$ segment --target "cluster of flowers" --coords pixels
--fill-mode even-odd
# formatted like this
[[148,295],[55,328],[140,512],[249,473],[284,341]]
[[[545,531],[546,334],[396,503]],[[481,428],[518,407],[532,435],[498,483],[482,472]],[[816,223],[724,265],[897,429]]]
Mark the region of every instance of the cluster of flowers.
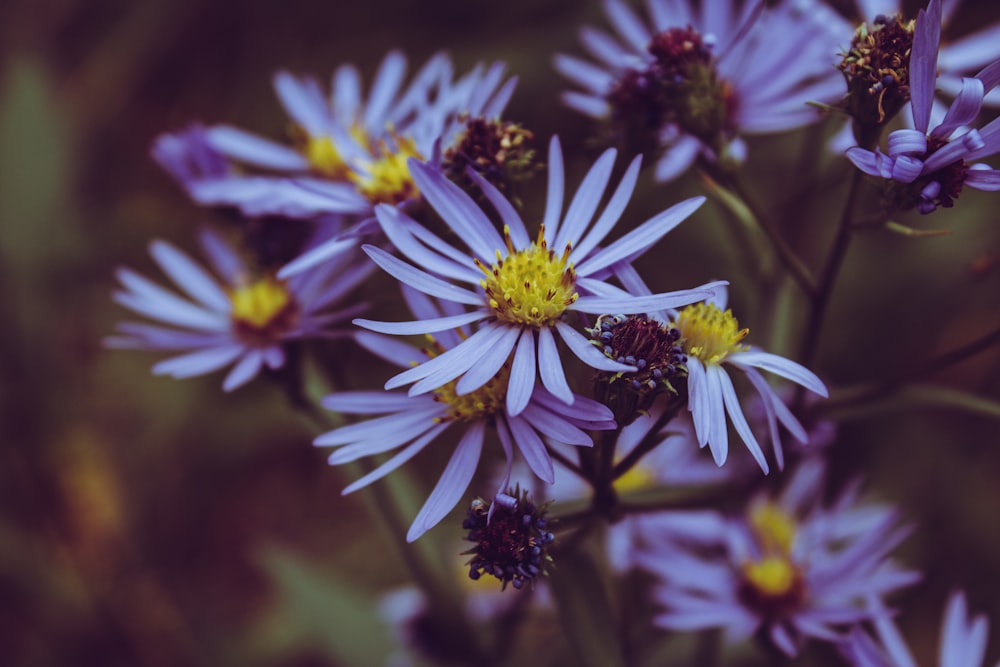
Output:
[[[705,197],[686,198],[612,239],[640,177],[642,155],[633,158],[610,191],[618,151],[611,147],[597,158],[571,197],[567,197],[561,139],[549,140],[545,211],[523,215],[513,187],[537,170],[531,132],[501,117],[517,83],[496,63],[457,77],[447,56],[434,56],[405,86],[406,60],[395,51],[384,58],[366,98],[355,67],[340,66],[327,94],[316,80],[279,72],[274,87],[294,125],[287,142],[275,142],[226,125],[192,127],[157,140],[153,155],[199,205],[235,207],[245,216],[288,229],[288,219],[308,220],[314,230],[294,251],[278,257],[241,253],[217,232],[200,234],[208,270],[170,243],[154,240],[149,252],[183,296],[124,268],[119,270],[118,303],[161,324],[124,322],[108,345],[179,353],[153,366],[154,373],[186,378],[231,366],[222,387],[229,392],[264,372],[281,373],[290,347],[305,339],[335,339],[334,345],[361,347],[403,369],[380,389],[334,392],[321,403],[340,415],[374,416],[320,434],[314,444],[332,448],[331,465],[394,452],[343,491],[353,492],[392,472],[452,431],[459,432],[451,457],[406,535],[412,542],[445,518],[466,495],[488,443],[499,446],[505,461],[490,500],[477,500],[465,523],[474,541],[489,534],[490,544],[473,546],[472,577],[491,574],[519,589],[544,569],[553,540],[542,510],[510,485],[515,469],[552,486],[540,495],[593,493],[597,509],[619,514],[630,483],[669,485],[732,484],[750,474],[727,460],[730,423],[761,471],[785,467],[780,430],[802,443],[823,439],[823,424],[802,424],[796,413],[806,402],[772,388],[762,370],[825,398],[827,386],[803,365],[745,343],[748,333],[728,308],[725,280],[658,294],[648,288],[633,263],[702,206]],[[745,134],[787,131],[820,118],[810,101],[846,109],[855,142],[846,155],[862,172],[883,180],[887,212],[951,206],[963,186],[1000,190],[1000,172],[971,161],[1000,152],[1000,118],[977,130],[969,127],[1000,80],[1000,65],[957,58],[938,81],[941,1],[935,0],[912,22],[880,16],[860,29],[812,1],[732,4],[731,0],[649,0],[649,24],[619,0],[604,5],[616,35],[587,28],[581,38],[596,64],[566,54],[555,57],[556,68],[583,90],[563,94],[567,106],[601,120],[609,140],[655,159],[655,179],[669,181],[695,165],[719,179],[735,173],[746,156]],[[861,504],[854,485],[827,506],[820,501],[824,465],[798,449],[782,496],[757,496],[739,517],[708,510],[628,516],[611,530],[612,561],[644,569],[659,581],[655,595],[666,609],[656,623],[674,631],[724,626],[735,637],[759,636],[787,655],[796,655],[807,636],[831,642],[855,665],[913,664],[881,599],[919,576],[892,564],[888,555],[908,531],[893,508]],[[357,319],[366,308],[357,290],[378,268],[398,281],[412,321]],[[979,618],[967,627],[964,597],[949,604],[945,644],[968,633],[981,660],[986,628]],[[876,145],[882,127],[909,102],[913,128],[891,132],[885,153]],[[595,377],[592,397],[573,390],[576,360]],[[731,375],[740,374],[756,392],[752,409],[742,403]],[[949,108],[935,111],[936,82],[955,95]],[[948,89],[953,71],[984,66]],[[423,335],[422,348],[391,337]],[[707,446],[715,463],[697,456]]]

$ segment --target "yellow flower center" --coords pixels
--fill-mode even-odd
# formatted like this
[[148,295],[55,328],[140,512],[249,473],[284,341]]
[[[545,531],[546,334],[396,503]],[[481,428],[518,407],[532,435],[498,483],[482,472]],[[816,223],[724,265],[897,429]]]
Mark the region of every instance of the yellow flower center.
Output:
[[755,590],[758,595],[767,598],[784,598],[793,592],[797,586],[801,585],[799,572],[795,566],[786,558],[782,556],[767,556],[758,561],[752,561],[745,563],[742,569],[744,578]]
[[552,251],[544,240],[544,224],[539,232],[537,240],[527,248],[515,252],[508,229],[505,225],[504,233],[508,254],[505,259],[497,250],[497,262],[488,268],[476,258],[476,263],[486,276],[481,282],[491,307],[499,319],[510,323],[526,325],[537,328],[552,325],[579,296],[574,290],[576,274],[568,259],[571,249],[568,244],[561,256]]
[[766,615],[780,615],[801,605],[806,595],[805,582],[802,572],[792,557],[792,548],[796,534],[796,522],[783,508],[771,503],[759,503],[750,510],[748,524],[762,555],[758,560],[749,560],[741,566],[742,578],[741,594],[744,600]]
[[330,137],[326,136],[315,137],[309,136],[306,141],[303,151],[308,161],[315,171],[324,176],[335,179],[344,178],[349,172],[348,167]]
[[456,387],[458,380],[454,380],[443,386],[434,392],[434,399],[439,402],[447,403],[451,409],[446,417],[439,418],[435,421],[445,421],[456,420],[469,421],[490,417],[503,410],[505,406],[510,369],[509,364],[505,364],[495,376],[482,386],[468,394],[460,395],[456,393]]
[[723,311],[713,304],[699,303],[685,307],[681,311],[674,325],[681,333],[682,338],[681,345],[685,353],[707,364],[720,363],[728,354],[748,349],[740,343],[750,331],[746,328],[740,330],[738,322],[730,310]]
[[298,307],[284,283],[271,276],[267,276],[254,282],[234,288],[229,295],[231,303],[231,320],[237,333],[245,338],[274,341],[293,327],[298,311]]
[[359,166],[359,171],[349,173],[348,178],[354,182],[359,192],[369,199],[373,204],[382,203],[396,204],[416,197],[419,193],[409,171],[407,160],[411,157],[423,160],[413,140],[390,132],[396,150],[391,149],[386,141],[380,141],[374,152],[377,157]]

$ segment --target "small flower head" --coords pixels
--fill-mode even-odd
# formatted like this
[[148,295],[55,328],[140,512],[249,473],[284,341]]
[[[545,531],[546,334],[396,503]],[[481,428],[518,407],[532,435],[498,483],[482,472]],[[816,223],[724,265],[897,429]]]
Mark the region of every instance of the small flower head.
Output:
[[547,530],[548,524],[545,518],[547,503],[540,506],[533,503],[528,492],[516,488],[500,494],[491,502],[478,498],[472,502],[461,527],[469,531],[466,539],[476,544],[463,554],[473,555],[469,562],[469,577],[476,581],[484,574],[492,575],[501,581],[504,590],[509,583],[516,589],[534,585],[536,577],[546,575],[548,566],[552,559],[547,551],[555,536]]
[[250,342],[267,342],[279,340],[289,331],[293,329],[299,312],[299,308],[285,281],[280,281],[269,274],[261,278],[234,287],[228,292],[231,303],[231,318],[234,330],[239,337]]
[[[131,310],[168,326],[129,322],[118,325],[119,334],[105,341],[111,347],[184,352],[156,364],[152,372],[182,378],[205,374],[234,363],[222,386],[229,392],[254,378],[262,368],[280,369],[285,363],[284,345],[291,340],[328,335],[328,327],[360,311],[362,304],[340,311],[330,311],[331,306],[351,291],[372,272],[369,265],[355,263],[356,255],[342,255],[338,261],[314,268],[288,280],[280,280],[268,271],[254,272],[226,242],[206,231],[201,238],[205,254],[210,259],[211,273],[168,242],[154,241],[149,248],[155,261],[184,296],[159,286],[125,267],[116,273],[123,288],[114,294],[115,300]],[[213,273],[223,278],[222,284]]]
[[516,123],[497,119],[469,118],[465,122],[465,127],[452,146],[446,149],[443,156],[442,167],[447,176],[467,192],[472,192],[477,188],[466,173],[466,169],[471,168],[502,192],[509,195],[513,187],[518,183],[532,177],[538,170],[540,166],[536,160],[536,152],[533,133]]
[[741,327],[732,312],[725,308],[725,296],[720,296],[708,302],[696,304],[683,308],[672,317],[670,326],[680,331],[679,345],[687,358],[688,380],[688,407],[691,412],[699,444],[709,446],[718,464],[722,466],[728,455],[728,431],[727,416],[763,471],[767,474],[769,466],[762,450],[745,416],[734,386],[725,368],[732,368],[745,374],[760,396],[779,468],[784,463],[778,433],[779,423],[791,432],[798,441],[805,442],[809,439],[802,426],[757,369],[766,370],[790,380],[822,396],[827,396],[827,389],[817,376],[796,362],[742,344],[750,330]]
[[856,30],[849,50],[844,54],[839,66],[847,82],[848,90],[846,101],[848,113],[855,119],[855,131],[861,144],[866,146],[872,136],[877,137],[878,129],[895,116],[909,99],[910,91],[909,68],[915,25],[913,20],[905,22],[898,16],[879,15],[875,18],[874,25],[863,24]]
[[634,365],[637,371],[603,372],[596,375],[595,382],[595,397],[613,410],[620,425],[629,425],[641,414],[649,410],[656,397],[664,393],[674,396],[678,395],[677,381],[686,377],[685,357],[677,342],[682,334],[675,328],[665,326],[662,322],[639,315],[601,315],[593,328],[588,330],[593,344],[603,351],[605,356],[620,363]]
[[[354,65],[343,65],[334,72],[332,89],[328,94],[316,79],[280,71],[274,78],[274,88],[291,121],[288,141],[278,143],[230,126],[221,125],[179,135],[167,135],[158,139],[154,154],[188,190],[193,199],[202,204],[235,206],[248,216],[273,215],[310,219],[330,213],[370,216],[375,204],[397,205],[417,199],[420,193],[408,171],[408,159],[430,159],[439,147],[451,149],[468,118],[496,119],[512,95],[514,80],[503,83],[503,66],[499,62],[490,67],[477,66],[473,71],[453,82],[451,62],[443,53],[432,58],[405,87],[406,59],[400,52],[392,52],[382,61],[367,98],[363,97],[360,77]],[[178,156],[207,152],[214,154],[211,162],[200,159],[197,170],[179,163]]]
[[887,557],[909,531],[899,524],[897,512],[890,508],[857,502],[857,486],[850,487],[828,507],[822,503],[824,467],[814,458],[796,470],[781,495],[757,497],[746,515],[726,517],[714,512],[667,512],[644,519],[644,541],[640,563],[663,580],[656,596],[667,609],[656,621],[668,629],[689,630],[725,628],[730,639],[757,638],[793,658],[809,638],[836,643],[847,626],[874,616],[865,603],[872,596],[881,596],[917,580],[917,573],[899,569]]
[[580,39],[597,62],[591,63],[568,55],[558,55],[555,67],[582,90],[564,93],[563,102],[584,114],[609,123],[611,136],[631,152],[662,152],[656,175],[660,181],[677,177],[700,158],[724,169],[736,168],[746,155],[741,134],[783,131],[815,121],[819,115],[805,103],[813,100],[833,102],[842,86],[827,63],[827,54],[836,50],[835,35],[802,3],[789,2],[765,3],[705,0],[697,6],[689,0],[648,0],[650,23],[645,22],[620,0],[609,0],[603,5],[616,34],[605,34],[587,27]]

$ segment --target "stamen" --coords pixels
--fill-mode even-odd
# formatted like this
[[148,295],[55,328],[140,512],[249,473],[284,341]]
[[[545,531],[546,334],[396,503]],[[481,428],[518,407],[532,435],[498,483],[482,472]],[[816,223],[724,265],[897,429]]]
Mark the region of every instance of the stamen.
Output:
[[231,305],[230,315],[233,328],[237,335],[246,340],[257,343],[268,343],[276,341],[293,328],[298,316],[298,306],[284,283],[271,276],[267,276],[254,282],[232,289],[229,294]]
[[503,321],[538,328],[552,325],[578,297],[575,288],[576,274],[569,260],[570,248],[566,249],[560,257],[545,244],[543,224],[537,240],[527,248],[515,252],[507,229],[504,239],[510,253],[504,258],[498,250],[496,263],[489,269],[476,258],[475,263],[486,276],[480,283],[496,316]]
[[475,543],[474,547],[463,553],[473,555],[468,563],[470,579],[477,580],[484,574],[492,575],[501,581],[503,591],[509,583],[516,589],[521,589],[526,582],[532,587],[536,576],[547,574],[547,568],[552,560],[546,550],[555,539],[553,533],[547,531],[548,526],[545,516],[547,504],[535,505],[527,492],[516,487],[498,495],[493,504],[480,498],[473,500],[462,525],[468,532],[466,539]]
[[681,311],[674,325],[682,335],[681,346],[688,355],[693,356],[707,364],[718,364],[729,354],[749,349],[739,343],[749,334],[749,328],[739,329],[738,322],[730,310],[723,311],[713,304],[707,303],[700,303],[685,307]]

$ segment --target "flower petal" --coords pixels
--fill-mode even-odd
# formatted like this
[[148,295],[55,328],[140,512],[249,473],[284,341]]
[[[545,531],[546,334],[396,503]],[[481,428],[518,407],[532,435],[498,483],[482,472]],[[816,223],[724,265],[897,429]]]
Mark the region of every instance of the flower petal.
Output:
[[578,188],[562,222],[552,244],[553,249],[560,251],[567,245],[575,246],[582,236],[594,215],[606,188],[617,154],[617,150],[609,147],[593,164]]
[[513,436],[514,441],[531,470],[541,479],[550,485],[554,482],[554,468],[550,457],[543,442],[537,433],[523,417],[508,417],[507,422]]
[[506,407],[508,414],[516,416],[522,412],[529,403],[534,390],[536,374],[536,362],[534,332],[526,327],[521,332],[515,351],[507,390]]
[[506,245],[484,213],[468,195],[436,169],[412,158],[408,162],[411,175],[419,190],[434,209],[457,233],[480,260],[491,264],[497,251],[505,250]]
[[729,355],[728,360],[736,364],[756,367],[792,381],[825,398],[829,396],[828,390],[822,381],[811,371],[798,363],[780,356],[754,349]]
[[563,322],[556,322],[556,328],[563,340],[572,352],[585,363],[595,369],[615,372],[620,371],[633,372],[638,369],[634,366],[618,363],[609,359],[588,339]]
[[398,335],[424,334],[451,329],[486,318],[490,315],[483,311],[474,311],[469,313],[432,319],[400,322],[384,322],[359,318],[352,320],[353,324],[377,332]]
[[[480,295],[447,282],[396,258],[381,248],[371,245],[365,245],[361,248],[381,268],[401,282],[432,296],[468,305],[479,306],[484,305],[484,297]],[[426,267],[431,270],[435,270],[440,265],[436,264]],[[447,260],[442,259],[441,266]]]
[[466,491],[478,464],[483,444],[485,428],[483,421],[477,421],[472,423],[457,446],[433,491],[414,520],[407,534],[407,542],[413,542],[447,515]]
[[582,262],[577,271],[580,276],[588,276],[626,257],[634,258],[635,254],[643,252],[688,217],[704,203],[706,197],[698,196],[681,202],[655,216],[613,243]]
[[545,327],[538,329],[538,347],[537,362],[542,383],[549,392],[563,402],[569,404],[573,403],[574,396],[568,384],[553,334],[550,328]]

